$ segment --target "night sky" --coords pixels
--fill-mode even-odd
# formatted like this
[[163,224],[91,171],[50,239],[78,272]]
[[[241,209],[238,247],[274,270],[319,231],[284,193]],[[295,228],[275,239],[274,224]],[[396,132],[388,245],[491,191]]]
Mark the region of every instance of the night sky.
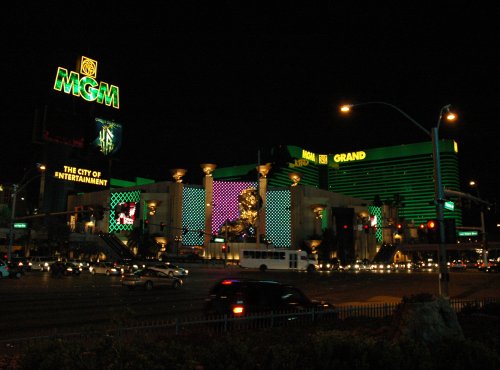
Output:
[[[495,200],[500,181],[499,170],[498,85],[499,9],[456,4],[447,8],[419,5],[393,7],[377,5],[338,5],[334,2],[317,5],[293,5],[283,1],[280,6],[237,5],[235,1],[215,7],[211,2],[148,2],[144,5],[82,1],[73,6],[42,3],[7,6],[1,26],[3,99],[0,114],[3,129],[0,182],[16,182],[33,162],[39,161],[39,146],[32,143],[34,113],[46,105],[72,107],[86,117],[96,115],[122,123],[124,128],[123,146],[113,162],[112,176],[132,180],[137,176],[171,181],[170,168],[188,168],[187,182],[197,183],[201,177],[200,163],[216,163],[219,167],[257,162],[257,151],[277,144],[298,146],[314,152],[333,153],[425,141],[430,139],[401,114],[384,106],[359,106],[349,118],[338,115],[338,106],[345,102],[385,101],[399,107],[428,130],[436,125],[441,107],[449,103],[460,117],[454,127],[442,125],[440,137],[458,140],[463,181],[477,179],[483,198]],[[98,79],[120,86],[120,110],[73,99],[52,89],[57,66],[75,70],[75,61],[80,54],[99,61]]]

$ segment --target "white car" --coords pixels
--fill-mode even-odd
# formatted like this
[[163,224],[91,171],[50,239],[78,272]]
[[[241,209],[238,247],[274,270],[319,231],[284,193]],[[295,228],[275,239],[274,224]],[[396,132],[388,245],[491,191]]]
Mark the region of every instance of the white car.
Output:
[[115,265],[113,262],[102,261],[90,265],[89,268],[89,272],[93,275],[100,274],[104,274],[108,276],[117,275],[121,275],[122,271],[120,267]]
[[150,269],[161,271],[167,274],[168,276],[173,277],[186,278],[189,274],[189,270],[171,263],[167,262],[168,263],[160,263],[149,266]]
[[30,258],[31,264],[31,270],[48,271],[50,270],[50,266],[57,261],[57,258],[46,256],[35,256]]

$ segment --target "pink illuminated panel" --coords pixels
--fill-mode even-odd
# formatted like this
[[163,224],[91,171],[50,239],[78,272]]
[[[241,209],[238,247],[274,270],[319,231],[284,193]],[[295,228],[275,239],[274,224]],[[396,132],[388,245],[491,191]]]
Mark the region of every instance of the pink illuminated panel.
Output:
[[256,182],[234,182],[214,181],[213,190],[213,202],[212,233],[217,234],[220,228],[228,218],[231,222],[239,217],[238,196],[244,190],[250,187],[256,187]]

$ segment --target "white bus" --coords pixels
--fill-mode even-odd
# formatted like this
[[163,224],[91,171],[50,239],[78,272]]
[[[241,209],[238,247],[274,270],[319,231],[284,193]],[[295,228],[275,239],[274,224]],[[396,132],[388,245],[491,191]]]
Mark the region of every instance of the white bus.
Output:
[[241,249],[239,253],[239,265],[243,268],[257,268],[264,272],[269,269],[274,270],[292,270],[307,271],[311,272],[317,270],[317,262],[315,259],[309,258],[306,252],[301,250],[279,249],[266,250],[254,249]]

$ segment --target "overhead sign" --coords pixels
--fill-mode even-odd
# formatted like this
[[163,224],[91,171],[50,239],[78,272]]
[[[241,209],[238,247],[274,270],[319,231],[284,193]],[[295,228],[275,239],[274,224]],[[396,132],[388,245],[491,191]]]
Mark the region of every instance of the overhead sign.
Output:
[[13,228],[18,229],[26,229],[28,227],[27,223],[14,223],[13,226]]
[[85,100],[92,101],[119,109],[119,88],[102,81],[97,83],[97,61],[91,59],[82,55],[80,67],[80,73],[73,71],[69,71],[62,67],[58,67],[54,85],[55,91],[61,91],[67,94],[71,94],[75,96],[79,96]]
[[478,231],[458,231],[458,236],[478,236]]

